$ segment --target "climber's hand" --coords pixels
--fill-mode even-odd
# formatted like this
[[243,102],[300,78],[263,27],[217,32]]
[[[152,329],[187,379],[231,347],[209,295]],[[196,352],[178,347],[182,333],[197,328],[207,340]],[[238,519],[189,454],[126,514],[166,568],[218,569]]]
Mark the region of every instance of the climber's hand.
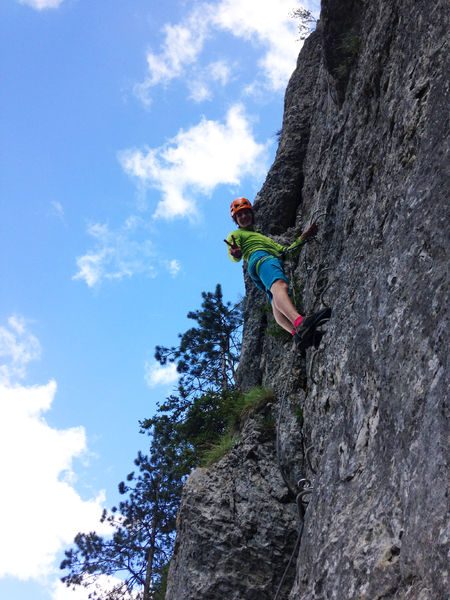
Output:
[[242,258],[242,254],[241,250],[237,244],[234,235],[231,236],[232,240],[231,244],[228,240],[224,240],[224,241],[229,247],[229,251],[232,257],[238,259]]
[[301,238],[304,241],[310,239],[316,235],[318,231],[318,225],[317,223],[313,223],[302,233]]

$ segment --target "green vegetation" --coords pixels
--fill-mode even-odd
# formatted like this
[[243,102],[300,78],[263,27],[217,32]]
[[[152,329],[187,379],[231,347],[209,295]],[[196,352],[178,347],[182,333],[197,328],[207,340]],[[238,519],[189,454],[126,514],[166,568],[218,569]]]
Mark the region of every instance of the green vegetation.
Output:
[[310,11],[304,8],[299,8],[291,11],[290,16],[298,20],[299,40],[304,40],[314,30],[317,25],[317,20]]
[[[261,387],[256,387],[244,394],[236,392],[231,399],[227,408],[228,420],[226,431],[215,440],[210,447],[203,451],[200,456],[200,462],[202,466],[209,466],[217,461],[229,452],[238,439],[238,433],[246,419],[252,414],[260,409],[268,403],[273,401],[274,397],[272,391]],[[269,418],[265,417],[263,427],[266,431],[273,428],[273,418]]]
[[341,42],[339,49],[348,57],[356,57],[359,53],[361,44],[361,40],[360,36],[351,31],[343,34]]
[[[232,442],[244,409],[248,409],[250,402],[242,399],[235,386],[234,376],[240,353],[242,322],[242,311],[240,303],[232,304],[223,302],[221,286],[217,285],[215,291],[202,293],[202,304],[199,310],[187,314],[196,324],[180,336],[179,346],[169,348],[158,346],[154,354],[160,364],[175,363],[179,374],[178,390],[159,405],[156,415],[141,422],[141,432],[150,434],[151,440],[148,455],[139,453],[135,461],[135,468],[119,486],[119,492],[124,498],[116,507],[104,512],[101,521],[109,524],[113,532],[108,538],[93,532],[88,534],[80,533],[75,537],[74,546],[66,551],[61,567],[66,573],[61,579],[69,587],[83,586],[89,590],[89,598],[100,600],[125,600],[136,594],[142,600],[163,600],[168,567],[173,548],[177,513],[184,481],[191,470],[206,459],[206,453],[226,452]],[[113,591],[101,591],[94,588],[99,575],[117,576],[119,582]]]
[[266,331],[267,335],[268,335],[282,342],[282,343],[286,343],[293,340],[291,334],[282,328],[272,319],[268,325]]
[[165,600],[167,588],[167,582],[169,569],[170,565],[170,560],[161,570],[161,575],[159,584],[153,596],[152,600]]
[[271,414],[266,414],[263,419],[262,426],[262,430],[264,434],[268,437],[273,437],[276,432],[276,422],[274,416]]
[[301,406],[296,406],[294,410],[294,413],[301,428],[303,425],[304,419],[303,410]]
[[254,387],[245,394],[241,394],[237,402],[235,410],[239,420],[237,422],[241,424],[248,416],[255,412],[256,412],[266,405],[274,400],[274,396],[272,390],[260,387]]
[[334,73],[338,80],[346,80],[349,74],[351,68],[360,52],[361,44],[361,37],[352,31],[349,31],[342,35],[340,43],[337,49],[337,53],[339,56],[339,64],[334,68]]
[[[156,600],[164,580],[164,572],[173,543],[177,511],[182,488],[182,478],[176,467],[176,458],[170,453],[161,452],[165,442],[164,435],[155,434],[148,457],[140,453],[134,463],[139,472],[127,475],[127,482],[119,483],[119,492],[126,498],[110,511],[104,511],[101,521],[109,524],[113,532],[110,537],[103,537],[94,532],[77,534],[74,541],[75,547],[67,550],[60,568],[69,571],[61,580],[69,587],[83,586],[89,589],[89,598],[100,600],[117,600],[129,598],[135,590],[142,590],[142,600]],[[112,591],[100,591],[95,589],[95,584],[99,575],[117,576],[118,582]]]
[[231,432],[227,432],[220,437],[216,443],[215,443],[208,449],[203,452],[201,460],[201,465],[206,467],[211,465],[219,460],[231,450],[237,440],[237,436]]
[[[162,366],[173,361],[179,374],[177,390],[160,404],[155,415],[141,422],[141,432],[150,434],[151,440],[148,455],[139,453],[134,463],[135,468],[118,487],[124,499],[109,511],[104,512],[101,521],[110,524],[113,534],[107,538],[94,532],[77,534],[74,546],[66,551],[61,567],[67,573],[61,579],[70,587],[84,586],[89,590],[89,598],[100,600],[125,600],[136,594],[142,600],[163,600],[165,593],[168,567],[173,549],[177,514],[184,481],[192,468],[200,465],[209,466],[216,462],[230,450],[239,438],[239,432],[248,416],[262,410],[261,433],[272,436],[275,428],[273,417],[263,410],[265,405],[273,401],[273,393],[267,389],[255,388],[244,394],[237,390],[234,377],[240,354],[242,319],[242,309],[239,303],[232,305],[223,301],[220,284],[213,292],[203,293],[201,309],[187,314],[196,324],[179,336],[179,346],[169,348],[157,346],[155,356]],[[99,575],[115,576],[119,582],[113,591],[95,591],[95,583]]]

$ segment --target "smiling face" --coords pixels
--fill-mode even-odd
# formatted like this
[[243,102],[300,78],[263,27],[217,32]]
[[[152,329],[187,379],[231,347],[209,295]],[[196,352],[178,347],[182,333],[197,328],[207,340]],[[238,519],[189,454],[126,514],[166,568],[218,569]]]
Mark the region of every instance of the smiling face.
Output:
[[253,223],[254,218],[253,215],[253,211],[250,209],[241,209],[236,215],[236,221],[239,226],[239,227],[243,228],[250,227]]

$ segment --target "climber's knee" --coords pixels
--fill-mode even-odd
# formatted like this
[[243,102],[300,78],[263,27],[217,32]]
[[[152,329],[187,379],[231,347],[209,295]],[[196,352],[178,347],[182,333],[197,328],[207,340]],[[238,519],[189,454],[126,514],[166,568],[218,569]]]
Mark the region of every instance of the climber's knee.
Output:
[[287,282],[281,279],[277,279],[273,284],[270,289],[270,293],[271,292],[273,296],[275,296],[280,293],[288,293],[288,286]]

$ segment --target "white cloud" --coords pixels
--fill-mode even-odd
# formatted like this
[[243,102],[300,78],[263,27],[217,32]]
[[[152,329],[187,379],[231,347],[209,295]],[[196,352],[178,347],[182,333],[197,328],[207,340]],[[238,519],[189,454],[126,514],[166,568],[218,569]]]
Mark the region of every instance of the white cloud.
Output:
[[52,210],[53,214],[59,218],[60,220],[64,221],[64,215],[65,217],[64,209],[61,203],[57,201],[53,201],[51,202]]
[[73,589],[68,587],[59,580],[54,583],[52,596],[52,600],[89,600],[89,596],[90,590],[82,586],[78,586]]
[[227,62],[222,60],[210,63],[207,68],[207,72],[209,73],[212,80],[218,82],[222,85],[226,85],[229,81],[231,76],[231,68]]
[[203,119],[196,125],[186,131],[182,130],[164,146],[144,151],[132,149],[120,153],[119,159],[125,171],[141,183],[160,191],[162,196],[156,208],[155,217],[170,219],[176,217],[191,216],[195,214],[195,202],[191,192],[208,196],[220,184],[238,185],[244,176],[261,176],[266,168],[266,158],[267,144],[258,144],[253,137],[250,124],[241,105],[234,105],[229,109],[224,123]]
[[165,263],[168,270],[172,277],[176,277],[180,271],[181,269],[181,264],[177,259],[173,259]]
[[39,344],[35,337],[27,332],[25,320],[18,317],[11,317],[2,331],[14,334],[12,338],[6,335],[1,358],[21,368],[12,368],[7,364],[4,372],[9,376],[0,383],[0,455],[4,458],[0,463],[0,479],[5,483],[0,499],[0,513],[3,517],[0,541],[0,577],[9,576],[24,580],[41,579],[53,572],[55,558],[62,548],[71,542],[77,532],[98,529],[104,496],[103,491],[90,500],[83,500],[73,486],[76,476],[72,466],[73,460],[86,452],[86,435],[82,426],[63,430],[49,427],[43,415],[50,410],[57,390],[55,380],[40,386],[25,386],[17,384],[14,379],[24,377],[26,364],[39,354],[36,350]]
[[0,383],[6,384],[14,380],[23,379],[25,375],[27,366],[30,362],[39,358],[41,354],[41,348],[38,339],[26,330],[26,321],[21,317],[13,315],[8,320],[7,326],[0,326]]
[[298,36],[297,25],[290,15],[293,9],[299,7],[299,3],[292,0],[221,0],[213,14],[214,23],[217,27],[225,30],[235,36],[261,45],[265,48],[263,56],[259,63],[263,73],[272,89],[280,91],[284,89],[295,65],[300,46],[297,40]]
[[206,100],[212,100],[213,96],[212,83],[217,83],[224,87],[228,83],[231,77],[231,68],[225,60],[211,62],[205,69],[199,70],[198,74],[187,81],[187,85],[190,91],[189,98],[196,102],[202,102]]
[[176,369],[176,365],[173,363],[169,363],[163,366],[156,362],[151,363],[147,362],[145,364],[145,380],[148,386],[152,388],[161,385],[169,385],[175,383],[179,376]]
[[119,280],[132,277],[137,274],[144,274],[150,277],[156,277],[155,259],[156,255],[153,244],[149,239],[140,240],[132,238],[142,221],[138,218],[132,216],[128,218],[120,229],[113,231],[105,224],[91,224],[88,228],[88,234],[95,240],[95,248],[77,259],[78,272],[72,278],[76,280],[83,280],[89,287],[93,287],[103,280]]
[[[210,71],[208,80],[205,72],[201,78],[195,72],[206,41],[218,32],[224,31],[262,49],[262,56],[258,64],[262,76],[270,90],[283,91],[294,68],[301,44],[298,40],[298,29],[296,21],[291,16],[293,10],[302,6],[298,0],[222,0],[216,3],[203,3],[196,6],[183,22],[175,25],[166,25],[163,30],[164,38],[159,54],[151,51],[147,54],[148,75],[144,82],[136,86],[136,93],[145,104],[150,105],[150,90],[157,85],[166,85],[175,78],[184,77],[190,89],[190,98],[198,102],[212,98],[210,83],[215,82],[224,85],[229,81],[230,71],[218,78],[214,78],[214,70]],[[225,62],[221,59],[217,64]]]
[[46,385],[30,387],[0,385],[0,455],[9,459],[1,461],[0,474],[1,480],[7,483],[0,497],[0,514],[9,516],[3,521],[0,545],[0,577],[7,575],[21,579],[38,579],[50,573],[57,553],[66,545],[72,542],[76,532],[98,529],[104,496],[103,492],[91,500],[83,500],[69,482],[73,477],[72,460],[86,451],[86,437],[83,427],[60,430],[52,428],[46,423],[42,415],[50,409],[56,392],[56,383],[52,381]]
[[198,103],[208,100],[212,100],[212,92],[208,84],[200,79],[197,79],[187,83],[190,91],[189,98],[190,99]]
[[29,6],[37,10],[43,10],[47,9],[58,8],[62,4],[63,0],[19,0],[19,3]]
[[[116,588],[121,585],[121,580],[112,576],[100,575],[92,577],[93,583],[87,588],[78,585],[75,589],[69,588],[59,581],[56,582],[53,588],[52,600],[89,600],[89,595],[96,591],[100,597],[104,597],[105,592],[111,592]],[[136,600],[138,596],[138,592],[132,594],[128,594],[121,590],[120,597],[123,600]]]
[[99,285],[104,281],[120,280],[140,275],[147,277],[154,278],[162,271],[168,272],[172,277],[176,277],[181,269],[181,263],[176,259],[167,259],[160,256],[151,240],[147,237],[149,229],[148,223],[139,215],[130,215],[117,230],[111,230],[107,224],[96,223],[88,225],[87,232],[94,241],[94,247],[76,260],[78,271],[72,278],[76,280],[82,280],[91,288]]
[[166,84],[184,73],[187,66],[195,62],[203,48],[204,42],[208,34],[209,14],[212,8],[206,5],[194,10],[183,23],[175,25],[167,24],[164,28],[164,41],[159,53],[147,52],[148,75],[145,81],[135,87],[135,91],[140,99],[146,104],[150,103],[149,91],[153,87],[160,84]]

